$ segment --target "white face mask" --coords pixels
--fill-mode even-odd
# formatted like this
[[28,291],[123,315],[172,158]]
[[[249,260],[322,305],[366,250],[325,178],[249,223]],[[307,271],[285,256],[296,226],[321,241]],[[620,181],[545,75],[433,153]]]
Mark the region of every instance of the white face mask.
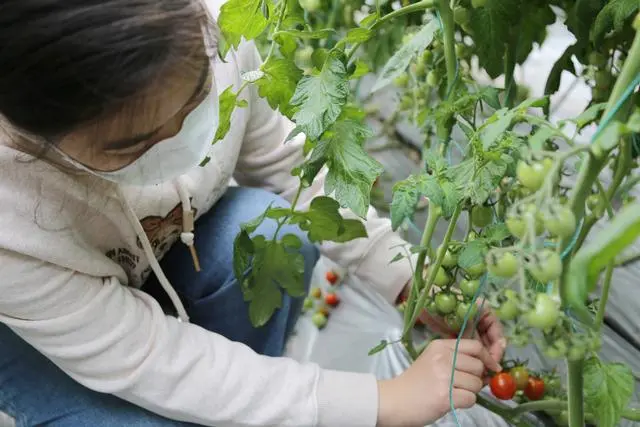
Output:
[[120,184],[137,185],[154,185],[174,179],[200,164],[205,158],[211,147],[219,125],[219,102],[214,78],[213,83],[210,91],[206,98],[193,110],[187,115],[179,132],[173,137],[157,142],[141,156],[132,163],[118,170],[109,172],[95,171],[73,159],[63,152],[56,148],[59,153],[68,161],[76,167],[107,180]]

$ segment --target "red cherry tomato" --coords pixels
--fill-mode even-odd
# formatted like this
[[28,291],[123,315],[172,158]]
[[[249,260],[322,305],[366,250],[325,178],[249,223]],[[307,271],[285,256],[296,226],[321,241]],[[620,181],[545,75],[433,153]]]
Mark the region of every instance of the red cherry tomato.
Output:
[[337,273],[333,271],[328,271],[325,276],[327,281],[331,284],[334,285],[339,279],[339,277]]
[[540,378],[534,377],[528,377],[528,383],[524,391],[525,396],[530,400],[534,401],[539,400],[544,396],[545,390],[545,385],[544,381]]
[[517,389],[515,381],[509,373],[505,372],[501,372],[492,377],[490,381],[490,388],[493,395],[497,398],[503,400],[508,400],[512,399],[515,394]]
[[340,301],[340,300],[337,294],[333,293],[329,293],[325,296],[325,300],[326,304],[327,304],[334,307],[338,305]]

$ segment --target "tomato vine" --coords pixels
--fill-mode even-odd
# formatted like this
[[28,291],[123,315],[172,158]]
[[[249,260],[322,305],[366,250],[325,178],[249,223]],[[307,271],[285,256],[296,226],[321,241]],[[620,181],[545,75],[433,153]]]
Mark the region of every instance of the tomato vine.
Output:
[[[634,201],[615,209],[613,200],[630,200],[629,192],[639,181],[636,174],[640,128],[640,24],[638,0],[403,0],[399,6],[380,0],[372,4],[363,0],[229,0],[222,8],[219,24],[223,38],[221,57],[243,39],[255,40],[266,58],[257,70],[245,70],[241,91],[225,90],[221,107],[221,139],[229,128],[233,110],[245,106],[237,94],[251,84],[263,98],[297,125],[288,138],[305,135],[305,160],[291,172],[299,179],[298,196],[326,168],[325,197],[317,197],[305,211],[298,208],[296,199],[290,208],[268,208],[262,216],[244,226],[235,243],[234,270],[250,303],[251,321],[262,326],[279,306],[282,291],[299,296],[303,263],[293,250],[301,244],[295,236],[278,234],[270,241],[251,234],[263,220],[300,226],[314,242],[344,242],[367,235],[362,222],[371,201],[371,191],[384,169],[363,147],[372,134],[366,124],[367,115],[377,112],[363,109],[351,90],[369,73],[377,77],[372,92],[393,88],[398,97],[397,109],[384,125],[389,130],[400,120],[409,120],[424,136],[420,171],[395,184],[389,213],[395,229],[411,221],[422,199],[429,200],[428,216],[419,245],[396,255],[395,261],[410,256],[415,260],[412,287],[403,306],[405,327],[400,341],[378,345],[372,352],[393,344],[402,344],[413,359],[425,348],[414,344],[411,331],[424,310],[444,317],[450,326],[463,327],[477,316],[476,298],[483,297],[506,325],[513,345],[535,344],[550,357],[566,359],[568,367],[567,391],[542,399],[541,377],[530,377],[529,400],[513,408],[480,397],[479,403],[516,425],[528,425],[522,414],[542,410],[556,416],[566,415],[570,427],[582,426],[587,418],[602,426],[614,426],[621,417],[639,420],[638,410],[630,406],[634,378],[628,366],[599,360],[600,334],[614,270],[639,259],[622,253],[640,234],[640,204]],[[561,17],[576,41],[566,49],[547,76],[546,96],[531,99],[515,79],[515,70],[546,37],[546,28]],[[550,117],[550,96],[558,91],[561,74],[567,70],[592,87],[592,103],[575,119],[553,122]],[[507,382],[503,398],[522,395],[525,383],[521,371],[518,385]],[[493,79],[503,75],[505,84],[480,84],[478,69]],[[597,128],[589,145],[578,138],[590,124]],[[462,239],[454,235],[459,222],[468,218],[468,231]],[[437,224],[448,223],[443,241],[433,241]],[[598,283],[604,284],[595,310],[591,299]],[[592,228],[606,214],[608,223],[596,234]],[[606,185],[599,179],[606,170],[613,177]]]

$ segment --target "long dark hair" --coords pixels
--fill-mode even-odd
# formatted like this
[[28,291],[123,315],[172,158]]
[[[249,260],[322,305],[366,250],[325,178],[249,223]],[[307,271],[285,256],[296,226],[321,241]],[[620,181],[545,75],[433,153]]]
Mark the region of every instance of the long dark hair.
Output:
[[177,69],[201,70],[201,61],[195,61],[195,51],[202,48],[203,42],[201,26],[210,22],[205,8],[200,0],[0,0],[0,115],[12,126],[24,132],[49,140],[53,140],[88,122],[116,112],[133,99],[140,102],[145,90],[165,72],[173,72]]

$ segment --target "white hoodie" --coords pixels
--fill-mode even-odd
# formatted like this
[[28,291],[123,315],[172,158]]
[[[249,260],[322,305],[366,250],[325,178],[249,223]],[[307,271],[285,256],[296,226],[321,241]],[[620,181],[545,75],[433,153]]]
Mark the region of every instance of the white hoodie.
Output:
[[[249,106],[235,111],[227,138],[211,147],[211,160],[205,167],[197,167],[174,182],[145,187],[120,187],[87,174],[72,174],[10,148],[7,135],[0,137],[0,320],[77,381],[90,389],[112,394],[166,417],[211,426],[376,426],[378,401],[377,386],[374,376],[324,370],[315,365],[258,355],[246,346],[165,314],[155,300],[138,289],[152,270],[161,275],[157,261],[182,236],[183,210],[195,209],[198,216],[210,209],[224,193],[233,177],[240,185],[261,187],[291,199],[299,184],[289,171],[302,161],[303,138],[283,144],[294,124],[269,107],[252,88],[242,92]],[[366,226],[370,237],[345,244],[325,244],[321,252],[371,284],[392,303],[411,276],[408,262],[388,263],[398,249],[390,249],[405,242],[391,230],[389,222],[370,209]],[[219,94],[230,85],[239,90],[242,72],[258,69],[261,61],[253,44],[247,43],[228,55],[226,63],[217,62],[213,65]],[[323,194],[324,174],[320,175],[312,187],[302,193],[300,208],[305,208],[314,197]],[[215,19],[222,0],[209,1]],[[173,298],[181,314],[184,308]]]

